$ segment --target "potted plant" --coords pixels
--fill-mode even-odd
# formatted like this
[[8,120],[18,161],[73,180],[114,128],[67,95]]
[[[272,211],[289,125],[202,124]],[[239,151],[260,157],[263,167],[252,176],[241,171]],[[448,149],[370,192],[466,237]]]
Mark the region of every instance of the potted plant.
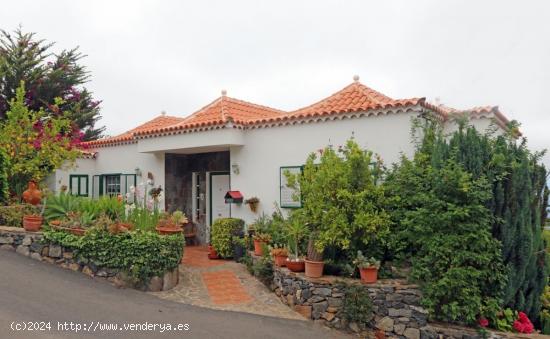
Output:
[[300,221],[293,213],[290,218],[285,222],[283,226],[283,230],[286,236],[290,246],[293,250],[293,252],[286,260],[285,265],[290,271],[295,272],[303,272],[305,269],[305,263],[304,259],[300,255],[300,246],[307,235],[309,231],[305,223]]
[[284,267],[288,258],[288,252],[287,248],[283,247],[275,247],[271,250],[271,254],[274,259],[275,265],[279,267]]
[[183,231],[181,224],[188,222],[188,221],[184,213],[180,211],[175,211],[172,215],[168,214],[164,214],[159,220],[156,227],[157,232],[162,235],[169,235],[173,234],[182,233]]
[[263,251],[263,246],[267,246],[271,240],[271,236],[269,234],[265,233],[256,232],[253,237],[254,247],[254,255],[258,256],[262,256],[264,254]]
[[[42,196],[42,192],[38,189],[38,185],[33,181],[28,182],[28,189],[24,191],[22,196],[24,201],[32,205],[37,206],[41,202]],[[25,230],[31,232],[35,232],[39,231],[43,222],[43,216],[42,218],[45,206],[45,202],[40,215],[33,214],[25,215],[23,217],[23,226]]]
[[361,281],[368,284],[377,282],[377,278],[378,270],[380,266],[380,261],[372,257],[370,258],[365,257],[361,251],[358,251],[356,259],[352,262],[359,268],[360,273]]
[[68,212],[65,219],[60,221],[56,220],[50,222],[50,226],[55,229],[65,231],[79,236],[84,235],[86,229],[92,225],[93,220],[90,215],[86,213],[82,214],[78,212]]
[[305,262],[305,276],[312,278],[318,278],[322,276],[324,267],[323,255],[322,251],[317,248],[315,244],[316,237],[314,232],[310,237],[308,244],[307,255]]
[[255,197],[251,197],[251,198],[245,200],[244,203],[248,205],[249,205],[250,208],[252,212],[256,213],[257,211],[257,207],[260,201],[259,198]]

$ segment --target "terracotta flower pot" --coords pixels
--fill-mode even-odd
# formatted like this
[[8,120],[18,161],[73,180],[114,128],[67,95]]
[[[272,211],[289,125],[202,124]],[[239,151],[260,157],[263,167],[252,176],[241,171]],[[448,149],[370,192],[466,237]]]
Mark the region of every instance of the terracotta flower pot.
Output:
[[274,257],[275,265],[279,267],[284,267],[286,264],[288,257],[287,255],[279,255]]
[[323,275],[324,263],[323,261],[315,261],[305,260],[305,274],[307,277],[314,278],[318,278],[322,276]]
[[180,226],[174,227],[169,227],[157,226],[156,228],[157,232],[161,235],[170,235],[174,234],[181,233],[183,232],[183,228],[179,227]]
[[64,227],[54,224],[54,222],[51,222],[50,225],[53,229],[64,231],[78,236],[82,236],[85,234],[86,230],[82,228],[78,228]]
[[257,240],[254,240],[254,255],[258,256],[262,256],[263,254],[263,248],[262,244],[266,243],[265,242]]
[[287,260],[285,263],[286,266],[290,271],[295,272],[303,272],[305,269],[305,263],[303,260],[295,261]]
[[35,181],[30,181],[28,184],[28,189],[23,192],[22,196],[24,201],[28,203],[33,205],[37,205],[41,202],[42,194],[40,190],[39,191],[38,186]]
[[208,256],[209,259],[219,259],[219,257],[216,250],[215,249],[212,245],[209,245],[208,248],[209,251]]
[[376,283],[377,281],[377,277],[378,269],[375,267],[369,267],[365,268],[359,268],[362,283],[368,283],[366,284]]
[[23,226],[26,231],[32,232],[36,232],[40,230],[42,225],[43,219],[41,216],[33,215],[25,215],[23,218]]

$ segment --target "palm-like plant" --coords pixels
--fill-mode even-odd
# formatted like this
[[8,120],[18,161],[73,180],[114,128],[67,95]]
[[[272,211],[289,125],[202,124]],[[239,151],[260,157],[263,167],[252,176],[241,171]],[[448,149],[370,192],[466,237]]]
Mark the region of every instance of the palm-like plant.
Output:
[[284,224],[283,228],[290,246],[294,250],[294,256],[297,260],[299,257],[299,248],[304,239],[306,239],[309,233],[307,225],[298,218],[291,216]]

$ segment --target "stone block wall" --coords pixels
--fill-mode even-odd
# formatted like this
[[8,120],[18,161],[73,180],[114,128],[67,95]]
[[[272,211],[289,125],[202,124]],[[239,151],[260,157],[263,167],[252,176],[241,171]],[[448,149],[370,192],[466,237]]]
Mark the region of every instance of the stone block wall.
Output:
[[[316,279],[308,278],[302,273],[294,273],[285,268],[274,267],[274,274],[273,281],[270,287],[282,302],[307,318],[326,326],[348,332],[356,333],[365,338],[371,338],[374,332],[377,338],[438,339],[456,338],[465,339],[483,338],[476,329],[447,324],[433,323],[428,323],[428,313],[420,304],[422,294],[417,285],[407,284],[405,280],[380,280],[375,284],[365,285],[372,301],[372,320],[367,324],[360,324],[348,321],[342,317],[342,311],[344,300],[344,291],[338,287],[341,283],[352,284],[361,284],[360,280],[330,276],[326,276]],[[487,337],[494,338],[529,338],[513,333],[490,332]]]
[[[74,257],[72,251],[55,244],[47,244],[43,242],[43,235],[39,232],[27,232],[22,228],[0,226],[0,250],[14,251],[19,254],[26,256],[38,261],[42,261],[57,265],[67,269],[81,272],[91,277],[104,278],[118,287],[135,287],[123,272],[113,269],[98,266],[92,261],[82,258],[78,258]],[[166,273],[161,277],[152,277],[147,284],[138,287],[138,289],[155,292],[168,290],[177,285],[179,278],[179,272],[177,268]]]

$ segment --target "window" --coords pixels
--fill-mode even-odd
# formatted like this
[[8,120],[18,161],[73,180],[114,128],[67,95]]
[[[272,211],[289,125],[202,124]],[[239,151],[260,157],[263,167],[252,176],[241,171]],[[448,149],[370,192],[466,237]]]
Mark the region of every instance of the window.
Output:
[[106,194],[110,196],[116,196],[120,194],[121,192],[121,180],[120,175],[107,175],[106,177],[105,175]]
[[69,191],[72,195],[81,196],[88,196],[88,191],[89,179],[88,175],[70,175],[69,182]]
[[[131,186],[137,186],[137,179],[135,174],[102,174],[100,175],[94,175],[92,178],[92,198],[96,199],[101,196],[106,195],[112,196],[125,195],[130,191]],[[128,198],[133,200],[133,196]]]

